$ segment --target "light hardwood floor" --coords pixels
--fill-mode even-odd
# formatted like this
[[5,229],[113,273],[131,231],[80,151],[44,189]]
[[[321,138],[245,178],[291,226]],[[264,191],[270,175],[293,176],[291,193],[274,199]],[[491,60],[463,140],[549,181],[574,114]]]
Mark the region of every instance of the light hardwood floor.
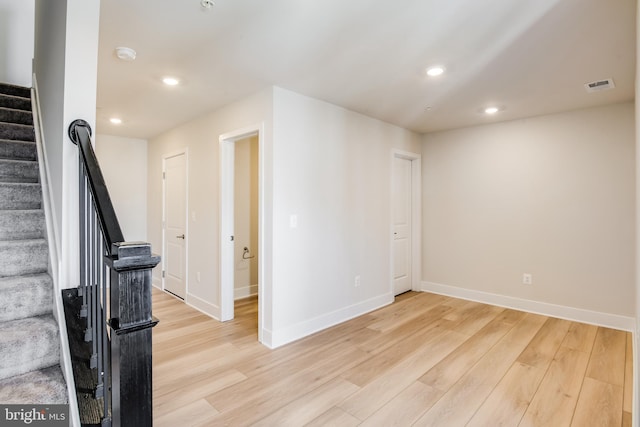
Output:
[[153,290],[154,315],[161,320],[153,333],[154,383],[154,425],[158,427],[217,426],[439,426],[631,426],[632,395],[632,353],[630,333],[425,293],[410,292],[397,298],[396,303],[272,351],[257,342],[257,304],[255,298],[236,302],[236,320],[218,323],[163,292]]

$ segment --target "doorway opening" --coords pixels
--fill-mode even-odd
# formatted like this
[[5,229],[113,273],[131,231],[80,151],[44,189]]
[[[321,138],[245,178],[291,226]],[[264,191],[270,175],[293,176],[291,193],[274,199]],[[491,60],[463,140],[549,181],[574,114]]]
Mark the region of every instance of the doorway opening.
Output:
[[392,157],[391,197],[392,205],[392,281],[391,288],[394,296],[413,290],[420,291],[421,267],[421,155],[402,151],[394,151]]
[[220,136],[221,181],[220,224],[220,267],[220,321],[227,321],[234,318],[234,300],[258,296],[258,340],[263,343],[263,329],[264,305],[263,290],[264,276],[262,259],[264,239],[263,200],[263,157],[262,124],[225,134]]

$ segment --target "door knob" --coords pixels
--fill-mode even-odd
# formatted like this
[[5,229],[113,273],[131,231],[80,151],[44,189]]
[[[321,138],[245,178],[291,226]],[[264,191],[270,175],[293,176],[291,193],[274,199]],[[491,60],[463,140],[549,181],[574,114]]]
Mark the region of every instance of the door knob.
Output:
[[184,241],[185,237],[185,234],[181,234],[183,235],[176,236],[176,238],[183,239]]

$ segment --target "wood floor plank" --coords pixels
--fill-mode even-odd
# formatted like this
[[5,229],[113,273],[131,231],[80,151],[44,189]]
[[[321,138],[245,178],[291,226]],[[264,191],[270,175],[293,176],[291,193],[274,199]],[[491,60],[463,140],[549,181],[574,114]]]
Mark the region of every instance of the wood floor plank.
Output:
[[564,347],[560,347],[539,387],[520,424],[523,427],[545,426],[549,425],[558,426],[569,426],[574,412],[589,358],[589,354]]
[[596,379],[613,385],[624,386],[625,359],[626,351],[626,336],[625,332],[608,328],[599,327],[596,336],[592,353],[586,375],[590,378]]
[[364,427],[377,427],[381,426],[390,427],[400,427],[412,425],[421,415],[434,405],[444,392],[429,386],[421,382],[417,381],[413,383],[381,408],[369,417],[359,426]]
[[197,425],[213,416],[217,415],[217,411],[213,408],[203,399],[198,399],[185,404],[182,406],[158,416],[154,416],[154,427],[174,427],[176,426],[189,427]]
[[584,380],[576,408],[572,423],[571,425],[576,427],[587,426],[620,426],[622,423],[623,387],[606,383],[586,377]]
[[527,365],[517,361],[511,367],[471,419],[467,425],[476,427],[493,426],[512,426],[518,424],[530,403],[544,375],[546,368]]
[[509,311],[510,316],[508,320],[498,317],[491,321],[458,348],[456,349],[421,377],[420,381],[430,386],[444,391],[448,390],[474,365],[511,329],[515,323],[524,317],[524,313]]
[[412,353],[420,349],[415,343],[427,341],[435,335],[441,334],[444,330],[440,326],[440,322],[435,321],[401,340],[395,345],[388,348],[381,352],[374,355],[366,360],[362,363],[350,369],[343,374],[343,378],[361,387],[369,383],[391,369]]
[[357,391],[359,387],[341,378],[336,378],[295,400],[268,416],[253,424],[254,427],[270,427],[274,426],[285,427],[297,427],[301,425],[309,423],[343,400]]
[[424,328],[429,328],[436,323],[442,324],[442,316],[451,311],[450,307],[443,305],[437,305],[435,306],[430,306],[411,322],[405,322],[404,324],[385,333],[380,333],[372,339],[365,342],[360,343],[359,347],[371,354],[376,354],[382,352],[388,348],[394,346],[398,343]]
[[624,382],[624,390],[623,411],[630,413],[632,412],[633,404],[633,384],[634,380],[633,375],[633,337],[631,333],[627,332],[626,335],[625,367]]
[[[231,370],[227,370],[210,375],[203,374],[196,380],[188,380],[184,382],[179,386],[175,385],[158,389],[154,389],[154,410],[158,415],[162,415],[180,408],[190,402],[203,399],[213,393],[245,380],[245,376],[237,371]],[[206,403],[212,408],[212,404]],[[219,412],[216,410],[215,414],[209,414],[214,415]]]
[[545,318],[540,316],[528,314],[503,337],[467,372],[445,394],[432,408],[416,421],[415,426],[432,426],[436,425],[461,426],[467,423],[516,359],[543,325]]
[[410,322],[419,317],[421,313],[428,309],[442,304],[446,299],[446,297],[438,295],[433,295],[433,297],[427,300],[413,297],[406,300],[401,309],[391,310],[386,311],[383,315],[378,315],[378,320],[370,324],[367,328],[383,332],[385,332],[403,325],[405,322]]
[[354,427],[359,425],[360,421],[340,408],[336,407],[333,407],[312,421],[306,424],[305,427]]
[[[254,423],[301,396],[310,392],[337,377],[345,370],[363,360],[368,355],[356,347],[346,348],[335,352],[327,351],[322,358],[300,369],[290,368],[286,374],[279,375],[275,372],[271,372],[251,378],[231,387],[207,397],[207,401],[215,408],[221,412],[214,422],[224,425],[245,425]],[[246,398],[249,393],[252,397]],[[247,411],[248,406],[251,410]]]
[[502,313],[505,309],[501,307],[485,305],[481,305],[467,313],[457,322],[454,323],[449,327],[457,332],[471,336],[481,329],[488,323]]
[[459,346],[467,339],[466,335],[459,334],[455,332],[438,328],[440,330],[427,340],[421,343],[415,343],[421,347],[392,368],[369,383],[338,406],[357,418],[363,421],[374,413],[382,406],[391,400],[449,353]]
[[556,353],[560,345],[564,340],[570,327],[572,322],[566,320],[553,318],[548,318],[542,327],[526,348],[518,358],[518,361],[527,365],[535,367],[542,366],[547,367]]
[[594,325],[583,324],[583,323],[572,322],[566,337],[562,344],[563,346],[587,353],[591,353],[598,327]]

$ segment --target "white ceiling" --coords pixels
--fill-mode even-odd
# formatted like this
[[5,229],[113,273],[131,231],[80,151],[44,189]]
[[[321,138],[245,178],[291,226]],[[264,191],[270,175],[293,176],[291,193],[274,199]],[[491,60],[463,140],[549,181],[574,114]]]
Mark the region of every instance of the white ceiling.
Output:
[[[273,85],[317,98],[421,133],[631,100],[634,96],[635,66],[635,0],[217,0],[209,11],[202,10],[199,0],[102,0],[101,5],[98,89],[97,132],[146,139],[222,106]],[[612,77],[616,85],[615,90],[587,94],[584,83]],[[133,62],[118,61],[113,50],[120,45],[136,49],[138,58]],[[426,78],[425,67],[436,64],[445,65],[447,72],[438,78]],[[505,110],[490,118],[480,113],[481,108],[494,103]],[[165,87],[160,80],[165,75],[179,76],[183,83],[176,87]],[[120,116],[124,123],[116,127],[107,121],[112,116]]]

